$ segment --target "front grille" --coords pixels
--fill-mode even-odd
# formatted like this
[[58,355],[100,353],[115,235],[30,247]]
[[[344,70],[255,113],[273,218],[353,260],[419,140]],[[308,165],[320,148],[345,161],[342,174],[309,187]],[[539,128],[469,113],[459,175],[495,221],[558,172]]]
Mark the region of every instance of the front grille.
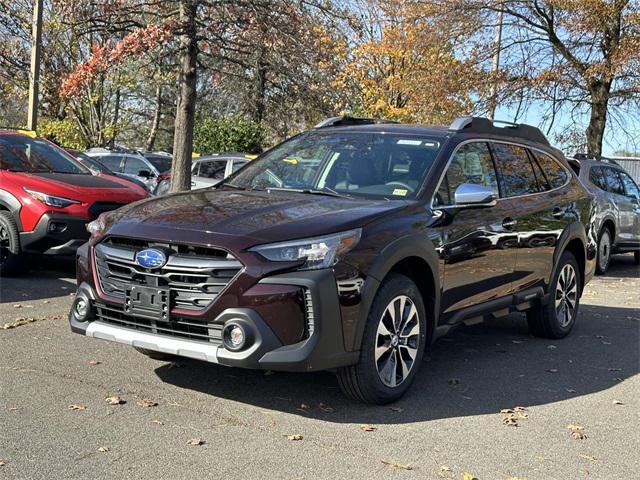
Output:
[[99,202],[95,202],[88,210],[90,214],[92,219],[96,218],[102,213],[110,211],[115,210],[125,205],[119,203]]
[[[96,268],[101,289],[108,295],[124,300],[128,290],[133,286],[146,286],[170,290],[170,307],[191,310],[202,310],[211,304],[220,293],[239,272],[243,266],[239,261],[222,249],[169,244],[117,237],[112,237],[95,247]],[[136,251],[149,247],[162,248],[168,255],[167,263],[159,269],[146,269],[135,262]]]
[[192,340],[213,343],[217,345],[222,344],[222,329],[223,325],[179,318],[168,321],[159,321],[128,315],[120,308],[97,303],[95,306],[97,319],[103,322],[118,326],[142,331],[151,333],[184,338]]

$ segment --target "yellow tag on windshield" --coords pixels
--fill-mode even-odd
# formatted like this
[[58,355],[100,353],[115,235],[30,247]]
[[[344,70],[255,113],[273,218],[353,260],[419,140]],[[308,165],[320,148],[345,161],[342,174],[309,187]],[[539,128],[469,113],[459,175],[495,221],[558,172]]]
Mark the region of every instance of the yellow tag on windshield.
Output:
[[297,165],[298,161],[295,159],[290,158],[286,158],[282,160],[293,165]]
[[406,189],[397,189],[399,188],[395,189],[394,190],[392,194],[396,196],[406,196],[408,192],[408,190]]

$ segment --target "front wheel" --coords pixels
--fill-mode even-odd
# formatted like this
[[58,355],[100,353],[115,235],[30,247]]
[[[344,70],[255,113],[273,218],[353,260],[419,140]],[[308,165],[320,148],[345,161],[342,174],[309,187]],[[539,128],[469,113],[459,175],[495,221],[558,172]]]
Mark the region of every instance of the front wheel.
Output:
[[410,386],[419,368],[424,352],[426,336],[426,311],[422,297],[415,283],[405,275],[391,274],[382,284],[374,300],[366,322],[358,364],[339,369],[337,373],[338,382],[344,394],[351,398],[371,404],[385,404],[399,399]]
[[7,276],[14,273],[19,262],[20,244],[18,229],[14,220],[10,213],[5,211],[0,211],[0,276]]
[[537,305],[527,311],[527,319],[531,333],[536,336],[544,338],[557,339],[567,336],[573,327],[577,316],[579,305],[581,278],[577,262],[573,254],[569,252],[564,252],[559,261],[548,291],[550,297],[546,305]]

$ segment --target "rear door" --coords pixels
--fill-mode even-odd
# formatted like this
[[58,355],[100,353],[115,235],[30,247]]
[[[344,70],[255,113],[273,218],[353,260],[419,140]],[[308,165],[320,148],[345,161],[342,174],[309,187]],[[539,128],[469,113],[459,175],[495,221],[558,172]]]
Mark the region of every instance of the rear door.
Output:
[[464,144],[456,149],[434,199],[433,208],[452,212],[450,220],[441,228],[442,254],[444,261],[444,274],[441,307],[444,322],[448,321],[460,310],[508,295],[512,290],[512,277],[515,265],[515,248],[517,244],[517,235],[512,232],[508,224],[511,210],[502,199],[498,199],[495,206],[487,207],[456,208],[453,194],[462,183],[476,184],[491,188],[498,195],[499,190],[495,168],[487,142],[480,141]]
[[217,159],[213,160],[203,160],[198,163],[196,174],[192,176],[192,189],[198,189],[210,187],[215,185],[224,179],[227,166],[227,159]]
[[625,191],[620,177],[616,169],[606,166],[601,167],[606,184],[608,195],[615,211],[616,228],[614,244],[625,243],[630,238],[631,232],[630,220],[631,206],[629,201],[625,196]]
[[621,216],[624,215],[625,217],[628,230],[628,238],[625,238],[625,243],[628,243],[634,246],[640,245],[640,190],[631,177],[626,172],[618,170],[618,173],[622,181],[624,187],[626,200],[624,204],[625,206],[625,211],[621,210]]
[[516,265],[513,277],[513,289],[515,293],[538,287],[545,289],[552,272],[556,244],[566,225],[572,221],[571,208],[571,198],[567,196],[563,187],[568,183],[569,174],[560,163],[549,155],[538,150],[530,151],[526,146],[495,142],[491,144],[495,155],[500,183],[512,213],[513,227],[518,236],[518,247],[516,255]]
[[[154,173],[149,166],[143,159],[125,154],[124,174],[128,176],[136,179],[146,184],[150,191],[155,187],[156,181]],[[149,173],[147,175],[139,175],[143,172]]]

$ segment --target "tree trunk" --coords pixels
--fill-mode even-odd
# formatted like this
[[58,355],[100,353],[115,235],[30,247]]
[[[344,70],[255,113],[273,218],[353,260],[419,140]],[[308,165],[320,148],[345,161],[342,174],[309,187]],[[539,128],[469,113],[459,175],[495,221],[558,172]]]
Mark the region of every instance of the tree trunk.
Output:
[[115,95],[115,99],[114,112],[112,120],[112,133],[111,138],[109,142],[109,146],[112,150],[115,146],[115,141],[117,133],[117,125],[119,121],[119,117],[121,93],[120,87],[117,87]]
[[610,97],[610,92],[611,84],[597,81],[590,84],[591,100],[591,114],[589,124],[586,130],[587,148],[587,153],[592,156],[600,156],[602,153],[602,146],[607,116],[608,104]]
[[198,50],[196,32],[196,19],[198,0],[180,0],[180,19],[183,31],[180,37],[180,44],[181,50],[180,55],[179,92],[176,111],[172,171],[171,193],[190,189],[191,179],[191,163],[193,147],[193,134],[195,119],[196,97],[197,63]]
[[153,120],[151,129],[145,147],[147,151],[152,151],[154,147],[156,139],[160,121],[162,113],[162,89],[159,83],[156,88],[156,106]]

